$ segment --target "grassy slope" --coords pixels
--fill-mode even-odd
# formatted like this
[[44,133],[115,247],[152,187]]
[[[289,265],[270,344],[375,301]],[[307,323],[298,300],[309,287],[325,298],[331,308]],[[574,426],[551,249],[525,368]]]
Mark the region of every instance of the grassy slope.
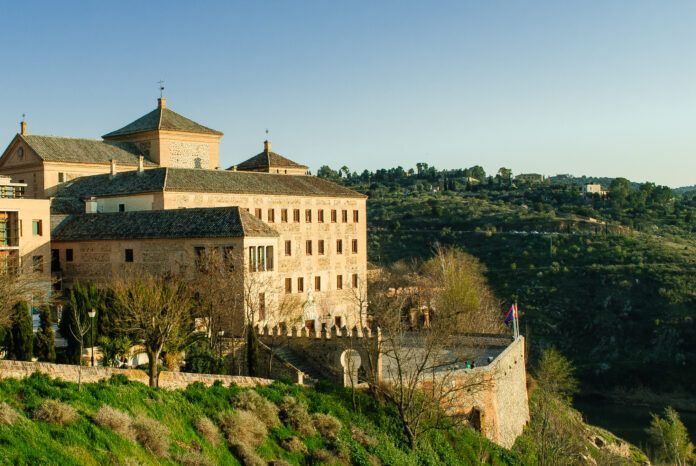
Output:
[[[85,384],[78,392],[76,384],[52,380],[38,374],[22,381],[10,379],[0,381],[0,400],[8,403],[21,413],[21,420],[11,425],[0,425],[0,464],[91,464],[95,465],[118,464],[176,464],[175,458],[188,451],[200,448],[203,455],[213,464],[240,464],[223,442],[216,447],[204,440],[192,426],[202,414],[215,420],[220,413],[231,410],[230,401],[239,388],[218,386],[208,388],[195,384],[181,391],[164,391],[117,379],[97,384]],[[277,403],[286,393],[308,402],[310,412],[323,412],[335,415],[343,424],[338,449],[318,435],[302,438],[309,450],[308,454],[289,453],[281,448],[280,441],[297,433],[285,425],[271,430],[266,440],[256,451],[266,460],[281,459],[290,464],[310,464],[312,453],[321,449],[333,449],[337,458],[342,455],[353,464],[370,464],[378,460],[383,464],[397,465],[424,464],[521,464],[516,455],[492,444],[470,429],[428,434],[417,451],[407,450],[396,416],[390,409],[363,394],[358,395],[358,411],[353,411],[349,391],[329,386],[321,386],[313,390],[277,383],[271,386],[257,388],[258,393]],[[156,458],[136,443],[121,438],[108,429],[96,425],[90,418],[104,403],[134,415],[144,415],[157,420],[170,428],[170,459]],[[77,409],[80,415],[79,422],[62,427],[31,420],[32,411],[46,398],[62,400]],[[367,447],[352,439],[350,426],[358,426],[378,441]]]
[[[421,193],[407,197],[396,193],[382,193],[369,199],[370,260],[380,263],[430,254],[435,243],[457,245],[481,259],[489,269],[488,276],[498,295],[509,303],[517,294],[523,316],[522,330],[529,336],[534,350],[554,344],[574,361],[584,382],[594,387],[644,385],[663,390],[696,383],[696,348],[688,343],[696,340],[696,330],[688,317],[696,306],[696,241],[688,237],[640,233],[623,228],[627,235],[598,234],[602,227],[576,215],[537,212],[517,203],[483,197],[468,193]],[[512,233],[521,230],[555,233],[551,235]]]

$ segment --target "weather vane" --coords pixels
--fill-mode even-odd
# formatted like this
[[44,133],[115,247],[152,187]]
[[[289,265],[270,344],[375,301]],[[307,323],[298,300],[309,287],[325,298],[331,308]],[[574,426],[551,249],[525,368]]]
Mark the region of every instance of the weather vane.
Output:
[[160,98],[164,97],[163,96],[163,92],[165,88],[163,85],[165,81],[161,80],[159,81],[158,81],[160,93]]
[[22,121],[25,121],[26,114],[24,112],[22,115]]

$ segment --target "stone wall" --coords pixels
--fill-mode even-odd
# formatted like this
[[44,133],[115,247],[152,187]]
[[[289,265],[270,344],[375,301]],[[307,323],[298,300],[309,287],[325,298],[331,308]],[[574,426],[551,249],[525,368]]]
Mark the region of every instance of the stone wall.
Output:
[[[147,373],[141,370],[133,369],[122,369],[98,367],[83,367],[71,365],[4,360],[0,360],[0,378],[12,378],[23,379],[34,373],[43,373],[53,378],[76,383],[80,380],[84,383],[95,383],[115,375],[125,375],[129,380],[148,384],[149,379]],[[199,382],[209,386],[220,380],[224,385],[234,384],[241,387],[253,387],[259,385],[270,385],[273,380],[252,377],[174,372],[165,371],[160,373],[159,380],[159,387],[165,389],[185,389],[190,383]]]
[[526,380],[524,338],[520,337],[512,343],[487,366],[461,370],[454,377],[455,384],[462,389],[456,391],[456,395],[445,408],[454,414],[469,415],[472,422],[487,438],[504,447],[510,448],[529,420],[529,413]]
[[[284,334],[277,329],[258,328],[258,338],[265,345],[272,348],[287,348],[304,360],[304,364],[312,368],[314,373],[337,384],[347,386],[358,383],[357,373],[361,367],[367,373],[375,373],[368,368],[373,355],[380,355],[377,349],[380,339],[379,331],[373,332],[369,328],[361,329],[356,327],[349,329],[345,327],[339,328],[334,326],[330,329],[313,332],[304,327],[293,327]],[[375,363],[379,378],[381,373],[381,355]],[[347,354],[352,354],[351,364],[347,364]]]

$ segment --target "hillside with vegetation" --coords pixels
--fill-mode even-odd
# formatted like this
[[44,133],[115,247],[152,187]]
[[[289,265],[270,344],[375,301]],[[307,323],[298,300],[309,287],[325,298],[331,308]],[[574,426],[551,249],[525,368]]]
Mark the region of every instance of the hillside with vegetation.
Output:
[[[437,245],[454,245],[479,258],[487,268],[487,276],[501,302],[501,314],[513,301],[519,302],[523,332],[528,338],[533,360],[544,348],[553,346],[573,360],[585,391],[643,387],[659,392],[671,392],[675,397],[696,383],[696,332],[693,314],[696,304],[696,195],[692,193],[675,194],[671,189],[649,183],[637,184],[625,179],[576,178],[566,175],[536,182],[515,179],[511,171],[503,168],[494,176],[487,176],[480,166],[459,170],[439,170],[420,163],[413,171],[401,167],[357,174],[345,167],[336,171],[324,166],[318,174],[368,194],[369,260],[377,265],[430,257]],[[610,193],[606,196],[582,196],[581,182],[602,181]]]
[[523,464],[519,456],[493,444],[471,429],[453,428],[428,432],[415,450],[408,447],[394,410],[363,393],[353,397],[348,390],[327,385],[309,389],[277,382],[270,386],[247,389],[218,385],[208,388],[200,384],[190,385],[186,390],[168,391],[149,387],[117,377],[97,384],[84,384],[79,389],[77,384],[51,380],[42,375],[34,375],[22,381],[10,379],[0,381],[0,464],[39,464],[82,465],[113,464],[256,465],[355,464],[359,465],[474,464]]

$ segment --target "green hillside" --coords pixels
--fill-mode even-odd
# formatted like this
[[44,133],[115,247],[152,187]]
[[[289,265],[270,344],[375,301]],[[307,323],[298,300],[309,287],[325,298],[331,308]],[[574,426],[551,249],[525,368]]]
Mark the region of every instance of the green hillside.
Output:
[[377,265],[430,256],[435,245],[455,245],[480,258],[488,267],[488,277],[498,296],[504,300],[501,310],[517,298],[522,316],[522,331],[528,336],[533,356],[545,347],[556,346],[575,363],[585,389],[602,390],[606,388],[646,386],[659,391],[676,391],[696,384],[696,330],[693,319],[696,302],[696,196],[674,196],[670,189],[648,183],[637,185],[622,179],[609,180],[610,196],[583,197],[578,184],[566,181],[562,183],[520,183],[504,172],[493,177],[482,177],[483,183],[472,183],[467,179],[482,168],[440,171],[421,163],[419,169],[410,173],[400,168],[338,176],[325,167],[322,174],[368,194],[369,260]]
[[396,413],[364,394],[358,394],[354,408],[350,391],[326,385],[311,389],[279,383],[253,390],[219,385],[208,388],[195,383],[184,390],[166,391],[118,378],[96,384],[84,384],[79,391],[76,384],[52,380],[36,374],[22,381],[10,379],[0,380],[0,464],[108,465],[113,464],[257,465],[354,464],[361,465],[522,464],[516,455],[494,445],[470,429],[452,429],[427,433],[415,451],[408,450]]

